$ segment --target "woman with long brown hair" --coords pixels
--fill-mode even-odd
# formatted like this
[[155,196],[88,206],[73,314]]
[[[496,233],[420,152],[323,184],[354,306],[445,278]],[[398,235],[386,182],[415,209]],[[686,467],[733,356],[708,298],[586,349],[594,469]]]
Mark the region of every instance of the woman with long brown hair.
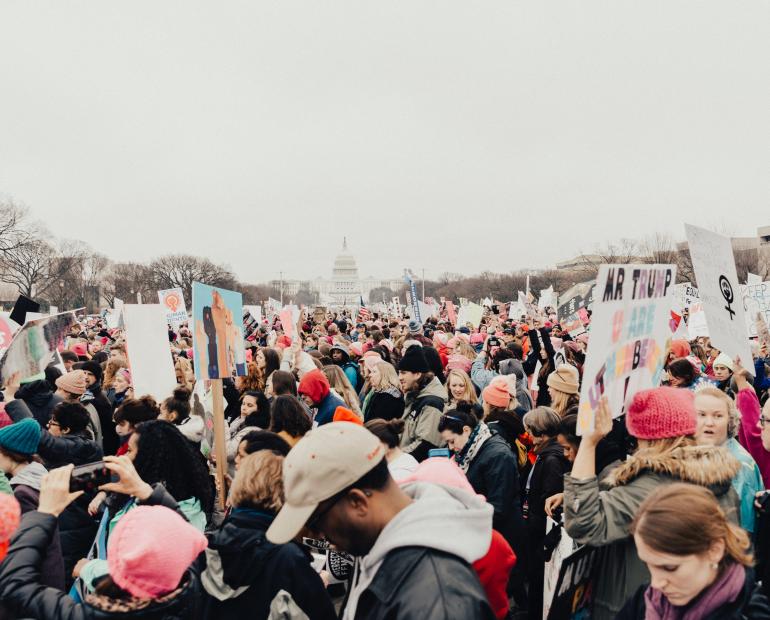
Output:
[[650,584],[641,586],[616,617],[622,620],[770,618],[770,601],[759,591],[750,568],[752,561],[749,538],[745,531],[729,521],[713,493],[707,489],[696,485],[676,483],[657,489],[640,506],[630,527],[639,557],[650,571]]

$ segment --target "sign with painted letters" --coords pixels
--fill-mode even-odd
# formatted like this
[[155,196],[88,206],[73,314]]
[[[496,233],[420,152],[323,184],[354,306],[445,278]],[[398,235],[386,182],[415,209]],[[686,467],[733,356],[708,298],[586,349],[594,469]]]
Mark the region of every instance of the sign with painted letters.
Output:
[[592,318],[591,341],[586,358],[581,389],[577,429],[580,435],[593,429],[595,414],[602,396],[607,396],[613,417],[618,417],[624,413],[627,401],[638,391],[659,385],[663,369],[666,348],[671,335],[669,324],[671,288],[676,278],[676,266],[666,264],[648,265],[647,264],[600,265],[596,284]]
[[740,357],[746,369],[753,375],[752,357],[747,335],[747,324],[744,315],[744,307],[741,297],[741,290],[736,271],[732,246],[729,238],[686,223],[685,228],[691,257],[699,288],[700,297],[705,312],[712,345],[732,358]]
[[757,313],[761,314],[766,323],[770,323],[770,282],[762,282],[758,283],[741,285],[741,291],[744,309],[744,315],[748,337],[754,338],[758,336],[756,319]]

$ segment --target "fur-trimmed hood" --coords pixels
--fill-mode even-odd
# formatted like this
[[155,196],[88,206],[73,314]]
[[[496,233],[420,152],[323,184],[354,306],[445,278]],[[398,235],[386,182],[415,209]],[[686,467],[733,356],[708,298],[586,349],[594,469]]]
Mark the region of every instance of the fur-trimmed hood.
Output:
[[684,446],[676,448],[665,454],[656,453],[651,455],[648,449],[641,449],[608,474],[605,482],[610,486],[622,486],[645,473],[668,477],[709,488],[718,495],[727,492],[733,479],[740,469],[740,463],[725,447],[703,446]]

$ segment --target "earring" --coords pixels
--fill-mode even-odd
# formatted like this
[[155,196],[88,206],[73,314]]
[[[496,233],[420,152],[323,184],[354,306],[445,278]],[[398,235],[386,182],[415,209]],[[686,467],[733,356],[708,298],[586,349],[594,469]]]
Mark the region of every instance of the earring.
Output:
[[718,568],[718,564],[716,563],[712,563],[711,562],[710,567],[712,570],[716,570]]

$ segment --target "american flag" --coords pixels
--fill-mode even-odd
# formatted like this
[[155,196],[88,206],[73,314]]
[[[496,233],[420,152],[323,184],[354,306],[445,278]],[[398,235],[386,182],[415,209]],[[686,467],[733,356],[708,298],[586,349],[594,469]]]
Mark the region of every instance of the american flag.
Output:
[[371,319],[371,313],[368,308],[364,304],[363,299],[364,298],[360,297],[360,306],[358,311],[357,322],[365,322]]

